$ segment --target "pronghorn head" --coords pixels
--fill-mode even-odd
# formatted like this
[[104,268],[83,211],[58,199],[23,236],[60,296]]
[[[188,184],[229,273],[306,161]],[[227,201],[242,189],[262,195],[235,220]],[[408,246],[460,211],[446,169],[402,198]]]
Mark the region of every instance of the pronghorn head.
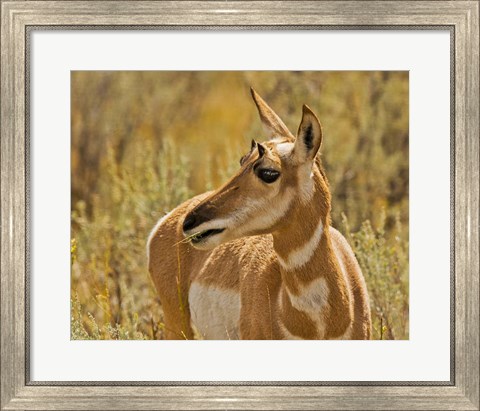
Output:
[[273,233],[287,225],[296,208],[307,206],[315,193],[321,194],[323,214],[320,218],[327,221],[330,205],[330,196],[327,183],[320,169],[320,165],[317,155],[322,139],[322,131],[320,123],[315,115],[308,106],[304,105],[302,118],[295,138],[278,116],[252,88],[251,92],[262,122],[270,140],[260,143],[253,140],[249,152],[240,159],[240,169],[231,179],[205,199],[187,214],[183,222],[183,231],[185,236],[189,236],[194,247],[201,249],[211,249],[223,243],[245,236]]

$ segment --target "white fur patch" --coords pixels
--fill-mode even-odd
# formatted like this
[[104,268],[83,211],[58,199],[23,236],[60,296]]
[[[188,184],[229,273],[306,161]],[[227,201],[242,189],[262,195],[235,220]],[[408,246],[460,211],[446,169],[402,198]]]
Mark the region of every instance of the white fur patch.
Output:
[[172,214],[173,210],[172,210],[161,218],[158,221],[154,227],[151,231],[148,237],[146,246],[147,258],[147,264],[148,264],[150,256],[150,243],[160,227],[167,218]]
[[239,293],[233,290],[224,289],[220,289],[214,286],[209,286],[194,282],[191,286],[189,292],[189,302],[192,324],[204,339],[214,339],[218,340],[233,339],[239,339],[239,330],[240,310],[241,302]]
[[324,277],[321,277],[314,280],[300,291],[300,295],[295,295],[287,289],[287,293],[290,299],[292,306],[298,310],[311,314],[312,313],[319,313],[327,305],[329,293],[329,287]]
[[322,313],[328,305],[328,299],[330,291],[326,279],[322,277],[313,281],[301,290],[299,295],[295,295],[287,289],[287,293],[293,307],[300,311],[304,312],[306,314],[313,320],[316,325],[317,333],[318,338],[323,338],[325,331],[325,325],[323,319]]
[[278,155],[282,157],[286,157],[290,156],[294,147],[294,143],[290,143],[286,142],[288,143],[281,143],[276,145],[276,149],[278,153]]
[[[328,305],[328,300],[330,291],[325,278],[321,277],[313,281],[302,289],[301,290],[299,296],[292,293],[286,288],[286,292],[292,306],[296,309],[308,315],[314,322],[316,326],[318,338],[322,338],[325,333],[325,325],[323,319],[322,312]],[[279,325],[286,339],[303,339],[290,333],[286,327],[282,324]],[[282,293],[279,293],[279,303],[280,311],[283,304]]]
[[317,248],[323,233],[323,224],[321,218],[313,234],[307,242],[302,246],[292,251],[285,259],[277,255],[279,262],[283,268],[287,271],[297,269],[301,267],[307,263],[313,256]]

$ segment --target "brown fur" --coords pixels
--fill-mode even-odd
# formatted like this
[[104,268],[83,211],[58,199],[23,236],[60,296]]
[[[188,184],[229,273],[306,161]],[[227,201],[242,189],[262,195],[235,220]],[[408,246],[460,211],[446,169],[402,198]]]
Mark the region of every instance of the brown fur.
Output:
[[[315,135],[312,161],[300,152],[305,149],[285,131],[286,127],[260,97],[253,94],[263,122],[271,131],[276,140],[263,143],[265,154],[259,157],[260,150],[253,149],[243,158],[241,170],[218,190],[195,197],[176,208],[152,233],[149,243],[149,270],[159,295],[164,312],[167,338],[193,338],[190,307],[188,297],[191,284],[200,284],[207,290],[229,290],[240,298],[240,312],[238,324],[239,337],[243,339],[279,339],[290,338],[313,339],[369,339],[371,332],[370,308],[365,282],[352,250],[343,236],[330,226],[330,195],[327,181],[318,161],[313,161],[321,142],[321,129],[317,119],[308,108],[304,108],[304,117],[299,128],[299,135],[313,126]],[[228,230],[213,237],[221,238],[221,243],[212,249],[198,249],[191,244],[181,242],[184,238],[182,225],[187,216],[195,216],[198,226],[214,221],[230,221]],[[312,197],[306,202],[301,195],[293,197],[283,217],[271,222],[267,227],[247,227],[257,219],[268,222],[269,206],[274,211],[288,190],[296,191],[310,181],[313,185]],[[293,251],[304,249],[316,231],[320,219],[324,230],[310,259],[301,265],[284,268],[278,260],[287,261]],[[253,172],[256,167],[281,169],[281,182],[266,186]],[[245,207],[260,198],[271,196],[275,189],[279,193],[257,211]],[[324,284],[328,291],[328,298],[314,293],[307,299],[309,285]],[[296,141],[292,154],[278,152],[278,144]],[[309,180],[298,171],[304,161],[312,166],[312,175]],[[231,216],[244,212],[247,216],[236,229]],[[318,304],[319,311],[308,311],[309,304]],[[207,319],[213,326],[217,320],[215,313],[209,313],[213,317]],[[220,308],[228,311],[231,307]]]

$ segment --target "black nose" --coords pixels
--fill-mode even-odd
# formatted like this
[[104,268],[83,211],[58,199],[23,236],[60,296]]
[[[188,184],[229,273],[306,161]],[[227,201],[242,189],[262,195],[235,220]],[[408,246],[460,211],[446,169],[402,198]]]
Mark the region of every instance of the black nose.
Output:
[[183,231],[185,232],[195,227],[196,223],[196,218],[194,214],[189,214],[185,219],[183,225]]

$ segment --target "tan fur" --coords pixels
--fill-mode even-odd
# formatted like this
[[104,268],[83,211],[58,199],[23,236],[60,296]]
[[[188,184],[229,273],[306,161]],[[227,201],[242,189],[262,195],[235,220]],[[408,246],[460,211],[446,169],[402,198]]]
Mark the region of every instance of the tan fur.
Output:
[[[202,309],[193,315],[217,330],[225,328],[224,338],[261,339],[369,339],[371,332],[370,308],[365,281],[353,252],[344,237],[330,225],[330,194],[327,181],[315,156],[321,144],[321,127],[314,114],[305,106],[296,141],[278,117],[257,94],[252,93],[263,123],[271,132],[272,140],[262,143],[266,153],[262,155],[257,145],[243,158],[241,170],[218,190],[195,197],[177,207],[156,228],[149,238],[149,271],[159,294],[165,317],[166,339],[190,339],[194,337],[191,318],[192,310]],[[200,294],[194,294],[197,306],[191,306],[188,301],[189,291],[195,282],[195,293],[210,289],[213,295],[238,296],[241,302],[239,318],[234,329],[227,325],[236,315],[235,307],[226,305],[218,315],[198,303]],[[194,216],[199,231],[221,228],[226,229],[195,244],[181,241],[185,238],[182,227],[186,218]],[[266,185],[254,172],[255,167],[280,170],[278,181]],[[312,137],[311,145],[302,144]],[[204,336],[208,337],[208,326]]]

